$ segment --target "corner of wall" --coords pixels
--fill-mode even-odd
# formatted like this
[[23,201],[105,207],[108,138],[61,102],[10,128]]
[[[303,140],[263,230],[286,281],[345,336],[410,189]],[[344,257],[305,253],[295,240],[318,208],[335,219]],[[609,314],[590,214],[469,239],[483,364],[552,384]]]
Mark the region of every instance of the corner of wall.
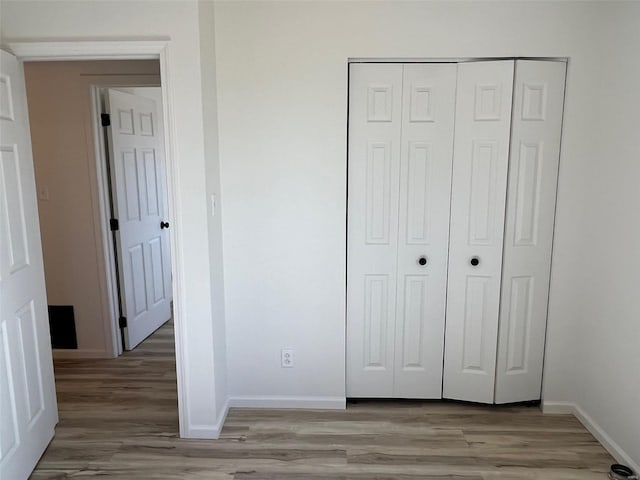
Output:
[[189,425],[183,436],[184,438],[197,439],[204,439],[215,440],[219,439],[221,433],[230,407],[230,401],[228,397],[220,408],[215,424],[211,425]]
[[[638,200],[637,188],[630,179],[638,177],[637,144],[634,123],[639,96],[637,86],[640,76],[640,62],[634,52],[639,38],[637,25],[640,20],[640,4],[618,2],[611,4],[600,4],[593,10],[588,37],[584,36],[585,54],[569,63],[565,117],[570,119],[564,127],[558,209],[558,225],[554,247],[554,270],[549,315],[547,357],[545,361],[544,413],[573,413],[614,457],[639,471],[640,465],[640,449],[637,442],[640,426],[637,406],[640,390],[634,381],[640,356],[637,346],[637,320],[640,310],[635,299],[640,261],[637,248],[640,231],[637,224],[628,220]],[[595,258],[597,262],[584,262],[585,258]],[[615,92],[602,97],[602,91]]]
[[227,387],[227,366],[223,256],[222,233],[220,172],[218,142],[217,93],[216,78],[215,33],[214,2],[201,0],[198,3],[199,49],[203,111],[203,121],[205,154],[206,200],[208,207],[208,233],[211,285],[214,358],[216,389],[216,404],[219,421],[224,421],[228,408]]

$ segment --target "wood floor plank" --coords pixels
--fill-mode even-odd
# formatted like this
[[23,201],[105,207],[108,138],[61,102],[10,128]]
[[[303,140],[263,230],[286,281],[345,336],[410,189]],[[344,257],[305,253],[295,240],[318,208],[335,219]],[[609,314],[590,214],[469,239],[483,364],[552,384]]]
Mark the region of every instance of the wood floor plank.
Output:
[[612,458],[584,427],[572,416],[543,416],[537,407],[508,406],[492,407],[454,402],[382,401],[361,401],[350,403],[346,411],[231,409],[219,440],[188,440],[178,438],[176,379],[172,324],[168,323],[133,351],[113,360],[56,360],[55,367],[60,417],[55,437],[31,477],[35,480],[106,478],[117,480],[204,480],[492,480],[588,480],[605,479]]

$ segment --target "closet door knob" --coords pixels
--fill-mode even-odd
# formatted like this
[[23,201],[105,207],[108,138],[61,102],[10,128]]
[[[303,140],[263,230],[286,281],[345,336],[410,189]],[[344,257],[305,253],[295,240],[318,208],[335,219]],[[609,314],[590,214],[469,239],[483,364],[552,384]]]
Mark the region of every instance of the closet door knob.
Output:
[[424,256],[423,256],[418,259],[418,261],[419,265],[423,266],[427,264],[427,258]]
[[470,264],[473,266],[478,266],[480,262],[480,259],[476,256],[475,256],[470,259]]
[[161,221],[160,226],[161,229],[169,228],[169,222]]

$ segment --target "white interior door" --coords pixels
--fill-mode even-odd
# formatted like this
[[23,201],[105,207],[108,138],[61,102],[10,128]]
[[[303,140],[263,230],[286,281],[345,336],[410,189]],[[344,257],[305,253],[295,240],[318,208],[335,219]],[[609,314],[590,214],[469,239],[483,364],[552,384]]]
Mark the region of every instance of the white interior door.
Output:
[[402,96],[403,100],[400,181],[396,313],[394,397],[409,398],[442,398],[442,367],[445,315],[452,160],[457,64],[406,64],[404,68]]
[[352,64],[350,68],[348,198],[348,240],[347,251],[348,263],[347,296],[347,397],[393,397],[397,253],[401,123],[402,125],[402,106],[403,66],[398,64]]
[[33,167],[23,70],[16,58],[0,50],[0,465],[0,479],[23,480],[29,476],[54,434],[54,428],[58,420],[42,256]]
[[168,229],[168,219],[165,211],[164,156],[162,141],[158,128],[157,107],[153,99],[109,89],[105,103],[112,122],[109,128],[109,146],[115,214],[119,222],[116,246],[118,258],[123,314],[126,319],[126,326],[124,330],[125,348],[131,350],[170,318],[171,279]]
[[495,403],[505,403],[541,399],[541,390],[555,206],[566,66],[564,62],[517,60],[515,68],[515,82],[504,250],[498,356],[497,365]]
[[488,403],[493,403],[499,311],[506,187],[508,161],[514,60],[463,63],[458,66],[451,214],[449,271],[447,300],[443,392],[445,398]]

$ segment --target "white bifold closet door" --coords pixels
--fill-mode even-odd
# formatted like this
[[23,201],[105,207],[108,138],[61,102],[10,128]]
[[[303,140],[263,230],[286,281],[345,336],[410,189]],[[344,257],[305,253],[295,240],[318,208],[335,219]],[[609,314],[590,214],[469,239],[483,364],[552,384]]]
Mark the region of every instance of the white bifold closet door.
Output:
[[502,254],[509,147],[514,60],[466,63],[458,65],[455,131],[454,162],[452,187],[448,290],[447,299],[443,394],[445,398],[493,403],[502,263]]
[[459,68],[456,118],[448,295],[443,392],[445,398],[488,403],[507,403],[540,399],[548,301],[548,295],[566,65],[562,62],[517,60],[508,61],[461,64]]
[[563,110],[566,63],[562,62],[518,60],[516,64],[507,203],[504,244],[498,352],[496,375],[495,403],[507,403],[541,399],[541,391],[552,247]]
[[540,399],[564,89],[565,67],[564,62],[528,60],[504,60],[441,64],[354,64],[350,69],[347,283],[347,396],[356,397],[445,398],[486,403],[507,403]]
[[352,64],[350,71],[349,145],[347,333],[347,396],[355,397],[441,398],[443,341],[446,288],[449,210],[456,72],[455,64]]

